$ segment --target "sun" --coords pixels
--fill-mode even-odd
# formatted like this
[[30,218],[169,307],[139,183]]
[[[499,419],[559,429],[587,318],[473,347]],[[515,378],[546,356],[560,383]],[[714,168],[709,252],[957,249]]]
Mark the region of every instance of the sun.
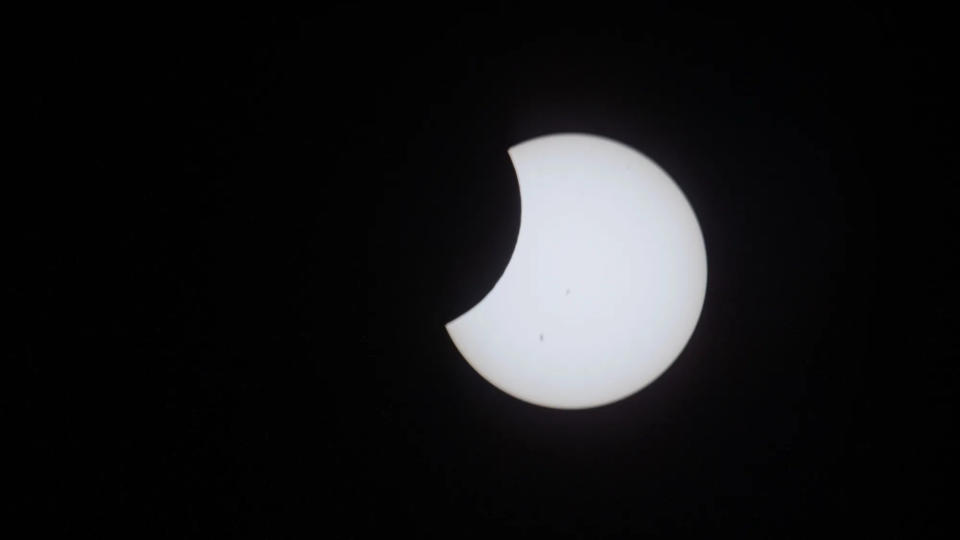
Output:
[[676,183],[650,159],[624,144],[599,136],[583,134],[555,134],[526,141],[508,150],[518,175],[522,210],[516,246],[503,275],[481,302],[445,326],[459,352],[482,377],[513,397],[538,405],[566,409],[590,408],[614,402],[638,391],[660,376],[678,357],[694,331],[705,299],[707,272],[705,244],[694,211]]

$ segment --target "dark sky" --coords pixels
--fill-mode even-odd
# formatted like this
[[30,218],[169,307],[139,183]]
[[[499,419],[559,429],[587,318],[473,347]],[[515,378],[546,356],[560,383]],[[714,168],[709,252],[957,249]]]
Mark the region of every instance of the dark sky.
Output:
[[[949,531],[956,494],[956,305],[947,292],[956,273],[952,207],[957,199],[953,151],[947,25],[943,14],[881,9],[855,11],[616,8],[590,3],[525,11],[506,3],[469,9],[356,6],[289,18],[262,14],[86,14],[37,30],[26,111],[37,119],[23,137],[42,149],[24,192],[31,218],[15,236],[24,251],[6,293],[19,314],[10,346],[13,360],[28,368],[28,394],[16,411],[30,425],[26,446],[38,476],[26,500],[47,513],[44,525],[65,533],[116,525],[134,536],[304,538],[337,531],[329,537],[555,538],[696,537],[722,533],[779,537],[896,532],[919,538]],[[513,399],[482,380],[459,355],[442,326],[483,298],[507,266],[519,226],[520,200],[507,148],[532,137],[562,131],[597,133],[634,146],[671,173],[697,213],[706,242],[710,277],[701,320],[686,349],[669,370],[642,392],[603,408],[572,412],[541,408]]]

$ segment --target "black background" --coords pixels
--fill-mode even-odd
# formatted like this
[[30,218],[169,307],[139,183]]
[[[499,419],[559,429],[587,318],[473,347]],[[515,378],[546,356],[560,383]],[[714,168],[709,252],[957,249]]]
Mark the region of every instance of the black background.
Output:
[[[954,274],[952,224],[954,164],[950,151],[949,26],[942,14],[900,10],[697,10],[638,5],[519,8],[506,3],[473,8],[333,7],[311,16],[85,13],[40,26],[29,45],[31,94],[22,104],[32,123],[22,137],[40,152],[11,207],[30,210],[14,227],[15,270],[6,293],[18,315],[9,344],[12,360],[28,368],[27,393],[15,413],[30,426],[26,445],[35,478],[26,501],[47,514],[41,524],[62,532],[118,527],[135,537],[384,537],[695,537],[720,533],[805,537],[830,533],[897,532],[919,537],[948,532],[956,479],[955,318],[947,289]],[[520,200],[506,148],[535,136],[566,130],[604,135],[638,148],[671,174],[695,208],[706,240],[710,278],[702,318],[688,346],[670,369],[643,392],[606,407],[574,412],[545,409],[515,400],[483,381],[460,357],[442,326],[483,298],[507,266],[519,226]]]

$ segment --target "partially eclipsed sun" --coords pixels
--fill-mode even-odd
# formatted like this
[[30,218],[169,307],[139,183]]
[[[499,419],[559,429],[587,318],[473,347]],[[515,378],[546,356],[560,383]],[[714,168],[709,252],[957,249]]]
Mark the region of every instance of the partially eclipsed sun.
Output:
[[693,333],[704,302],[707,274],[704,240],[694,212],[680,189],[662,169],[638,151],[609,139],[583,134],[557,134],[531,139],[508,149],[519,181],[522,210],[519,232],[513,255],[499,281],[481,302],[445,326],[459,352],[482,377],[508,394],[533,404],[562,409],[590,408],[613,402],[635,393],[656,379],[675,361]]

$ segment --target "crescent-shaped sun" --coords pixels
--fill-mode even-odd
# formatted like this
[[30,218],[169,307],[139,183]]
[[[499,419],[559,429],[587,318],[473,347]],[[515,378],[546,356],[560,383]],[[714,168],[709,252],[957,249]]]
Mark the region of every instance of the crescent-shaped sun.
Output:
[[508,149],[517,174],[522,206],[520,229],[512,257],[498,282],[478,304],[446,325],[446,330],[464,358],[483,378],[510,395],[533,404],[562,409],[590,408],[614,402],[637,392],[661,375],[678,357],[695,329],[704,302],[707,274],[705,243],[694,211],[676,183],[650,159],[635,150],[611,139],[585,134],[555,134],[526,141]]

